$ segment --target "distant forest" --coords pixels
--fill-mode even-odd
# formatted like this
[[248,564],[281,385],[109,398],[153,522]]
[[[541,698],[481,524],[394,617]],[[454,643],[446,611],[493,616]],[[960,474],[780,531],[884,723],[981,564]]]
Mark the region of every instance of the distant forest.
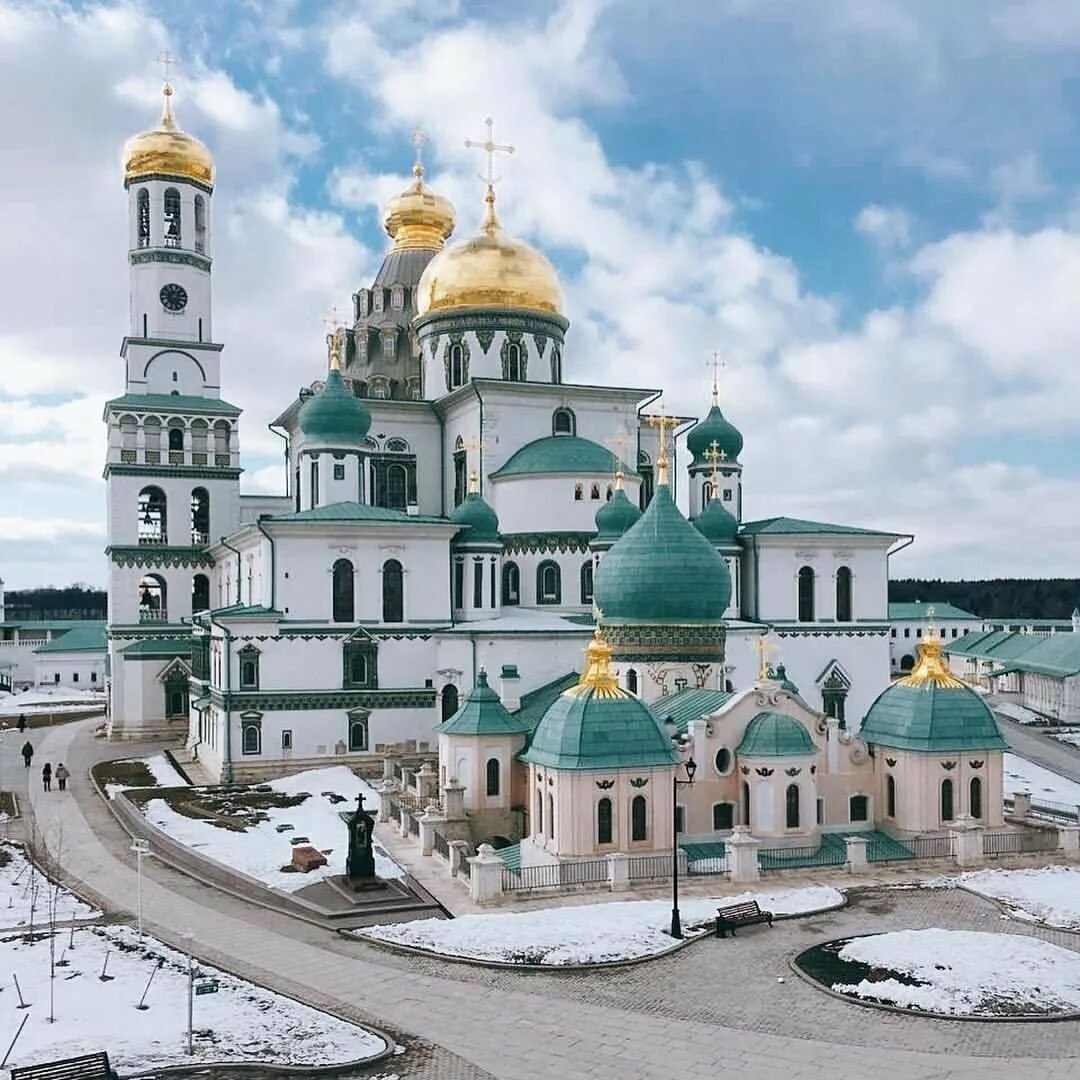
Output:
[[906,602],[920,600],[926,602],[947,602],[981,617],[990,619],[1007,618],[1068,619],[1080,602],[1080,579],[1002,579],[959,581],[903,579],[889,581],[889,601]]
[[54,587],[8,591],[5,596],[5,617],[8,621],[68,619],[106,619],[107,600],[105,591],[76,585],[63,588]]

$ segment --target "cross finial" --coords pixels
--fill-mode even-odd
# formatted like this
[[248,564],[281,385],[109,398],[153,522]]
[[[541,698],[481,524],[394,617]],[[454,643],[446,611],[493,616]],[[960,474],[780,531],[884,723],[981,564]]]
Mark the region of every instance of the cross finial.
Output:
[[713,498],[717,489],[717,480],[720,463],[726,461],[727,455],[725,451],[719,448],[719,444],[717,440],[713,439],[704,453],[705,458],[710,462],[711,468],[710,479],[712,483]]
[[771,678],[772,674],[768,661],[768,657],[774,650],[767,640],[768,632],[759,635],[755,646],[759,657],[759,671],[758,676],[760,680],[766,680]]
[[718,403],[718,391],[719,371],[726,366],[726,362],[720,355],[719,351],[714,351],[711,360],[706,363],[713,369],[712,399],[714,405]]
[[176,65],[176,60],[167,49],[156,57],[157,62],[161,65],[163,80],[167,85],[170,81],[170,69]]
[[424,176],[423,156],[423,147],[427,141],[426,133],[422,130],[418,128],[411,132],[410,141],[414,148],[414,156],[413,175],[419,180]]
[[333,307],[323,319],[324,325],[329,329],[325,339],[328,347],[329,370],[341,370],[341,366],[346,332],[337,308]]
[[615,459],[614,465],[617,478],[623,474],[623,463],[626,459],[626,452],[632,441],[625,428],[620,428],[616,433],[605,440],[605,445],[613,452]]
[[653,415],[645,417],[647,423],[659,429],[659,452],[657,460],[657,473],[656,482],[658,486],[666,486],[668,482],[668,469],[670,461],[668,454],[668,432],[677,427],[679,421],[666,415],[662,402],[660,415]]
[[501,152],[509,155],[515,153],[515,147],[508,144],[499,144],[494,141],[494,120],[489,117],[484,120],[487,128],[487,137],[483,142],[466,138],[464,146],[471,149],[478,148],[484,151],[487,156],[487,174],[480,174],[480,179],[486,184],[486,192],[485,196],[486,210],[484,229],[489,232],[497,228],[498,224],[494,210],[495,197],[494,186],[499,180],[494,171],[495,154]]

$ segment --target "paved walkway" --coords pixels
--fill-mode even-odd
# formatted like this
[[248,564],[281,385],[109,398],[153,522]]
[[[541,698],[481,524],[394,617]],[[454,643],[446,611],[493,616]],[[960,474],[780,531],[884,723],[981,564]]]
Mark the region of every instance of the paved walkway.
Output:
[[1080,750],[1051,738],[1040,729],[1019,724],[998,714],[998,720],[1006,739],[1017,754],[1075,781],[1080,781]]
[[[583,975],[514,973],[404,958],[337,936],[214,891],[149,860],[144,879],[144,919],[151,932],[174,944],[186,929],[194,932],[200,959],[361,1022],[419,1037],[434,1055],[450,1051],[437,1071],[394,1068],[404,1079],[416,1076],[539,1080],[554,1077],[629,1080],[714,1078],[721,1072],[757,1080],[982,1080],[991,1072],[1017,1080],[1072,1080],[1080,1068],[1080,1024],[990,1025],[913,1019],[835,1002],[787,972],[785,959],[811,941],[893,925],[941,924],[1012,930],[991,907],[957,893],[956,910],[933,911],[922,897],[922,912],[896,909],[893,898],[838,915],[785,924],[729,942],[709,940],[653,965]],[[77,781],[75,793],[44,795],[38,782],[30,786],[38,835],[91,896],[111,910],[130,911],[137,884],[126,839],[99,800],[87,791],[86,770],[93,759],[128,752],[128,748],[96,745],[86,739],[87,724],[73,724],[48,733],[34,761],[65,760]],[[4,745],[0,779],[23,780],[10,763],[17,748]]]

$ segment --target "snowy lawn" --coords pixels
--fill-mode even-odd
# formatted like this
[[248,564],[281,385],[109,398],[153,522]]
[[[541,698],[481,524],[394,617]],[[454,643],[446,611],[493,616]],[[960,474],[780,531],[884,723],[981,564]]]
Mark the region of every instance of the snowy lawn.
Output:
[[[450,920],[431,919],[371,927],[354,932],[358,937],[419,948],[437,954],[486,961],[550,966],[592,964],[649,957],[670,949],[674,942],[667,932],[672,912],[669,901],[612,902],[568,907],[556,907],[527,912],[469,915]],[[807,914],[840,905],[844,894],[830,887],[811,887],[708,898],[688,898],[679,902],[684,931],[693,935],[711,927],[719,906],[756,899],[761,907],[777,916]]]
[[1080,804],[1080,784],[1016,755],[1006,753],[1004,757],[1004,789],[1006,796],[1025,791],[1030,792],[1034,802],[1046,801],[1075,806]]
[[51,918],[57,922],[90,919],[99,916],[100,912],[89,906],[65,888],[49,881],[41,871],[26,857],[21,846],[10,843],[0,844],[0,861],[7,860],[0,867],[0,929],[47,927]]
[[1080,748],[1080,730],[1076,729],[1069,729],[1065,730],[1048,732],[1049,736],[1055,740],[1070,746]]
[[951,879],[949,883],[1009,905],[1012,916],[1030,921],[1040,921],[1049,926],[1080,931],[1080,868],[1063,866],[1051,866],[1039,869],[991,869],[965,873]]
[[823,948],[851,966],[851,983],[835,977],[831,988],[844,995],[920,1011],[967,1017],[1004,1017],[1024,1015],[1050,1015],[1080,1011],[1080,954],[1037,939],[1017,935],[933,929],[884,933],[831,944]]
[[[368,1031],[204,965],[197,965],[207,984],[216,983],[218,991],[194,996],[194,1056],[186,1055],[187,1015],[187,957],[151,938],[145,938],[146,950],[139,948],[137,932],[124,926],[77,929],[72,950],[68,932],[58,933],[54,943],[56,958],[67,963],[57,967],[53,983],[55,1023],[49,1023],[50,942],[46,938],[29,942],[14,936],[0,942],[0,961],[6,973],[5,1004],[11,1036],[24,1015],[29,1017],[7,1064],[20,1066],[107,1049],[111,1064],[121,1073],[193,1062],[259,1062],[304,1065],[341,1064],[378,1055],[386,1048],[384,1040]],[[29,1009],[18,1011],[11,973],[16,975]],[[152,974],[153,978],[142,1011],[135,1008]],[[108,952],[107,982],[99,981]]]
[[[260,821],[231,829],[207,819],[190,817],[172,808],[164,799],[152,798],[142,808],[147,820],[199,854],[255,878],[268,885],[287,892],[297,891],[326,877],[344,874],[348,848],[347,827],[340,814],[355,810],[357,795],[363,793],[367,810],[378,806],[378,797],[371,787],[344,765],[302,772],[268,782],[274,792],[288,796],[305,796],[299,804],[287,807],[270,807],[259,812]],[[302,836],[328,857],[327,865],[305,873],[281,871],[291,860],[292,838]],[[375,847],[375,873],[382,878],[402,877],[404,872],[376,842]],[[339,802],[322,793],[329,792],[341,797]],[[293,829],[278,831],[280,825],[293,825]],[[190,789],[195,796],[202,789]]]
[[105,770],[120,772],[131,772],[132,776],[127,782],[105,782],[104,787],[107,798],[114,799],[117,793],[134,787],[143,788],[155,786],[160,787],[185,787],[188,783],[162,752],[143,759],[126,759],[102,764]]
[[104,712],[106,705],[106,698],[103,692],[77,690],[70,688],[61,688],[44,687],[13,694],[0,695],[0,718],[18,717],[22,712],[29,716],[43,713],[85,711],[97,706]]

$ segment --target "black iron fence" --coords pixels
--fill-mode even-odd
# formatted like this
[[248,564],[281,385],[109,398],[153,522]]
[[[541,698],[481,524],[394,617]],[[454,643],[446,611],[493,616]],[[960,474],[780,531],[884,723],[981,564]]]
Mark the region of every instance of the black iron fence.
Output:
[[1059,845],[1059,839],[1055,830],[1025,830],[1016,832],[1010,831],[989,832],[983,833],[983,855],[992,856],[1045,852],[1056,850]]
[[449,843],[446,837],[442,833],[435,831],[433,842],[434,851],[448,861],[450,858],[450,852]]
[[578,885],[606,883],[609,875],[607,859],[521,867],[517,869],[503,869],[502,882],[504,891],[517,891],[571,886]]

